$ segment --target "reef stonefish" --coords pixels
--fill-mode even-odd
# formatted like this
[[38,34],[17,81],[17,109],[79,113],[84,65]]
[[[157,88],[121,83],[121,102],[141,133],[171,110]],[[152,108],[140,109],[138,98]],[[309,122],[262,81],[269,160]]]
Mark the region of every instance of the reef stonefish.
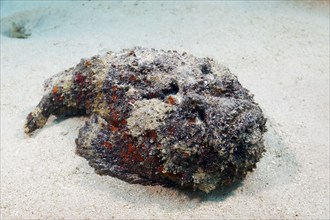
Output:
[[266,130],[266,120],[262,111],[247,89],[243,88],[235,76],[228,69],[209,58],[197,58],[186,53],[142,48],[135,48],[117,53],[109,52],[101,56],[95,56],[90,59],[82,59],[78,65],[54,76],[45,82],[46,93],[37,106],[28,116],[24,131],[28,134],[44,126],[49,116],[70,116],[87,115],[91,117],[80,130],[76,140],[77,154],[85,158],[98,174],[114,176],[130,183],[137,183],[149,185],[182,186],[209,192],[217,187],[221,187],[243,179],[249,171],[253,170],[265,150],[263,142],[263,134]]

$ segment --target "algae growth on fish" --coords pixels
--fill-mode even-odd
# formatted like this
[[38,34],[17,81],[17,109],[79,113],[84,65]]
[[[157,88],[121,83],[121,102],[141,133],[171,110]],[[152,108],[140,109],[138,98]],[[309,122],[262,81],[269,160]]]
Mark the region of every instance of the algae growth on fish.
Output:
[[128,182],[150,185],[178,186],[189,187],[207,192],[243,179],[249,171],[253,170],[265,151],[263,143],[263,134],[266,130],[265,124],[266,120],[262,111],[247,89],[243,88],[235,76],[228,69],[209,58],[200,58],[184,53],[142,48],[135,48],[117,53],[109,52],[102,56],[95,56],[90,59],[84,59],[76,66],[54,76],[45,82],[46,93],[37,106],[28,116],[25,131],[29,134],[44,126],[50,115],[63,116],[88,115],[90,118],[80,130],[76,142],[78,155],[85,157],[98,174],[114,176]]

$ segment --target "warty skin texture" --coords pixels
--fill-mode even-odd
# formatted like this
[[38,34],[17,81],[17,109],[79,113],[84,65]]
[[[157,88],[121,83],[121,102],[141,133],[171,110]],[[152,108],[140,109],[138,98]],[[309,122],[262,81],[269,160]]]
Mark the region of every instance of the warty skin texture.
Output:
[[253,170],[265,151],[263,143],[263,134],[266,130],[266,120],[260,108],[247,89],[243,88],[235,76],[228,69],[208,58],[199,58],[183,53],[142,48],[134,48],[117,53],[109,52],[103,56],[95,56],[88,60],[84,59],[76,66],[58,74],[46,81],[45,86],[46,93],[35,109],[28,115],[25,131],[28,135],[37,129],[43,127],[50,115],[61,116],[90,115],[90,119],[80,130],[76,141],[78,154],[85,158],[98,174],[114,176],[130,183],[171,186],[177,185],[209,192],[215,189],[243,179],[249,171]]

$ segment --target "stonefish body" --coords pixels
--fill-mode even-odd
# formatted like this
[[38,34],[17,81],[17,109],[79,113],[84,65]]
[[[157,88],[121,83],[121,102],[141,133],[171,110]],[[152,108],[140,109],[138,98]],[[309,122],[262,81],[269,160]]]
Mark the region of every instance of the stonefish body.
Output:
[[85,158],[98,174],[114,176],[128,182],[152,185],[157,184],[169,186],[178,185],[208,192],[219,186],[227,185],[244,178],[248,171],[252,171],[264,151],[262,134],[266,131],[265,124],[266,120],[260,108],[253,100],[253,96],[243,87],[229,70],[208,58],[201,59],[185,53],[141,48],[134,48],[130,50],[124,50],[118,53],[109,52],[104,55],[81,60],[78,65],[52,77],[45,84],[46,93],[36,108],[28,115],[25,130],[28,134],[43,126],[50,115],[61,116],[90,115],[90,119],[80,130],[76,141],[78,154]]

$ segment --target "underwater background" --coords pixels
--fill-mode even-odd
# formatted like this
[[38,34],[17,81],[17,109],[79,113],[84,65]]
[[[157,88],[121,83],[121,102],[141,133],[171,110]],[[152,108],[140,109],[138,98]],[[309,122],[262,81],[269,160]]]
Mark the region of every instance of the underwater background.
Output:
[[[1,34],[0,38],[1,72],[1,219],[44,218],[84,219],[88,218],[111,219],[198,219],[241,218],[329,219],[329,40],[329,1],[1,1]],[[25,117],[34,107],[43,95],[43,82],[53,75],[77,64],[81,58],[86,58],[109,51],[118,51],[135,46],[169,50],[185,51],[198,57],[210,57],[228,67],[238,78],[241,83],[253,93],[268,119],[265,137],[266,152],[254,172],[250,173],[244,181],[226,190],[220,190],[205,194],[155,186],[132,185],[112,177],[97,175],[84,159],[75,154],[75,139],[86,118],[76,117],[63,120],[52,119],[38,135],[28,139],[24,134]]]

